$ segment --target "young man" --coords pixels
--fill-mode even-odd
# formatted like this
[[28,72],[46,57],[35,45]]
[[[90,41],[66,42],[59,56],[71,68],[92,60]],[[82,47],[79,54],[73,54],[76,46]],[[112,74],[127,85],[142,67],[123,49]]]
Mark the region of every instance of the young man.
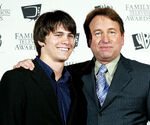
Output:
[[[146,125],[149,120],[150,122],[150,66],[145,64],[140,63],[136,61],[125,58],[120,52],[122,47],[124,43],[124,29],[123,22],[121,18],[113,9],[107,7],[105,8],[97,8],[91,11],[87,16],[84,24],[84,28],[87,39],[88,46],[90,47],[92,51],[94,56],[92,60],[78,64],[73,65],[68,68],[72,76],[77,78],[79,82],[77,86],[81,88],[86,98],[87,104],[87,125]],[[102,74],[101,70],[104,66],[107,70]]]
[[74,21],[70,15],[62,11],[58,10],[57,11],[44,13],[38,19],[35,24],[34,31],[34,41],[38,54],[38,55],[33,61],[35,67],[33,71],[28,70],[21,68],[16,69],[8,71],[4,74],[0,83],[0,97],[1,101],[0,106],[0,124],[3,125],[71,125],[75,124],[75,125],[81,121],[76,122],[81,113],[78,114],[78,109],[76,108],[78,104],[78,100],[77,96],[76,91],[73,87],[72,78],[70,74],[64,66],[64,62],[68,59],[75,45],[76,25]]

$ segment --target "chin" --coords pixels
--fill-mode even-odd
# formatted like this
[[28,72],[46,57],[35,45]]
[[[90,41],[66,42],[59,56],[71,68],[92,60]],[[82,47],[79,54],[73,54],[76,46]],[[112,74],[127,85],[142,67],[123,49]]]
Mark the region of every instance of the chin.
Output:
[[59,61],[64,62],[69,58],[66,57],[62,57],[58,59]]

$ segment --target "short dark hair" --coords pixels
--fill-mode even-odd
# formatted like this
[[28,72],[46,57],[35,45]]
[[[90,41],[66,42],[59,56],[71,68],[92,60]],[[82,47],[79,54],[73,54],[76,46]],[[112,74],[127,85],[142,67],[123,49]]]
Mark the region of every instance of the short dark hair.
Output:
[[84,25],[85,36],[86,34],[87,44],[89,48],[91,44],[92,35],[91,37],[90,27],[89,29],[89,27],[90,23],[94,17],[98,15],[103,16],[105,16],[109,18],[114,21],[118,22],[120,29],[121,34],[123,35],[124,33],[124,26],[123,21],[119,15],[118,15],[116,11],[109,7],[106,7],[102,8],[96,8],[89,13],[86,18],[83,27]]
[[39,57],[41,54],[41,47],[38,43],[38,41],[43,42],[45,42],[45,37],[51,32],[55,31],[57,28],[57,26],[62,25],[65,29],[69,31],[75,36],[76,34],[76,24],[73,18],[67,13],[63,11],[59,10],[56,10],[52,12],[47,12],[41,15],[37,20],[34,27],[33,35],[34,41],[38,55]]

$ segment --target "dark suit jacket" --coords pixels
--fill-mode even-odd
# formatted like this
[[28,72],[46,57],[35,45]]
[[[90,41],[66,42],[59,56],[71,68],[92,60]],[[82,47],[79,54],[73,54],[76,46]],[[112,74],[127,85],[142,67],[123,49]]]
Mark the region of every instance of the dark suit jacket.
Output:
[[[34,61],[35,67],[34,71],[33,72],[22,68],[12,70],[5,73],[2,78],[0,88],[0,125],[62,125],[62,123],[59,111],[56,97],[52,86],[48,77],[36,61]],[[78,99],[77,93],[71,84],[69,88],[71,92],[71,96],[72,102],[69,114],[68,119],[67,118],[68,125],[78,125],[76,124],[81,122],[76,119],[79,119],[80,115],[82,116],[83,115],[78,112],[78,105],[81,105]]]
[[86,99],[87,107],[86,106],[87,114],[85,114],[87,125],[146,125],[147,121],[150,120],[150,66],[145,64],[139,63],[139,62],[127,59],[122,56],[121,56],[115,73],[113,78],[106,98],[104,103],[102,107],[100,107],[96,96],[95,87],[94,65],[95,60],[89,61],[74,65],[69,67],[69,69],[73,76],[76,76],[80,82],[77,86],[78,87],[80,86],[83,92]]

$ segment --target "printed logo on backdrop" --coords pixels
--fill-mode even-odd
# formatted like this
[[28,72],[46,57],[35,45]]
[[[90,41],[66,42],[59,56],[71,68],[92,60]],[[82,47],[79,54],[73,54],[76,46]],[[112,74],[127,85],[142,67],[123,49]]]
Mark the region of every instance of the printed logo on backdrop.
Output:
[[34,20],[34,21],[40,16],[41,8],[41,4],[39,4],[35,5],[23,6],[21,7],[24,18],[27,19]]
[[3,17],[8,16],[10,16],[10,9],[3,9],[1,2],[0,4],[0,21],[4,20],[3,19]]
[[[75,47],[77,47],[79,42],[79,37],[80,33],[77,33],[75,39]],[[72,61],[66,61],[65,64],[65,66],[72,65],[72,64],[76,64],[78,62]]]
[[27,51],[35,50],[35,47],[33,39],[33,34],[31,33],[15,33],[15,37],[16,43],[15,48],[16,52],[18,50],[29,50]]
[[149,45],[150,47],[150,33],[136,33],[138,34],[133,34],[132,36],[135,49],[136,50],[142,49],[146,49],[150,48]]
[[113,8],[113,6],[112,5],[108,5],[105,4],[101,5],[95,6],[95,8],[101,8],[108,7]]
[[2,44],[2,42],[1,37],[2,39],[1,33],[0,36],[0,48]]
[[75,37],[75,47],[77,47],[79,42],[79,37],[80,33],[77,33]]
[[71,62],[65,62],[64,66],[65,65],[66,66],[75,64],[78,63],[73,61]]
[[128,13],[127,17],[126,18],[127,21],[150,21],[150,4],[126,4],[126,10]]

